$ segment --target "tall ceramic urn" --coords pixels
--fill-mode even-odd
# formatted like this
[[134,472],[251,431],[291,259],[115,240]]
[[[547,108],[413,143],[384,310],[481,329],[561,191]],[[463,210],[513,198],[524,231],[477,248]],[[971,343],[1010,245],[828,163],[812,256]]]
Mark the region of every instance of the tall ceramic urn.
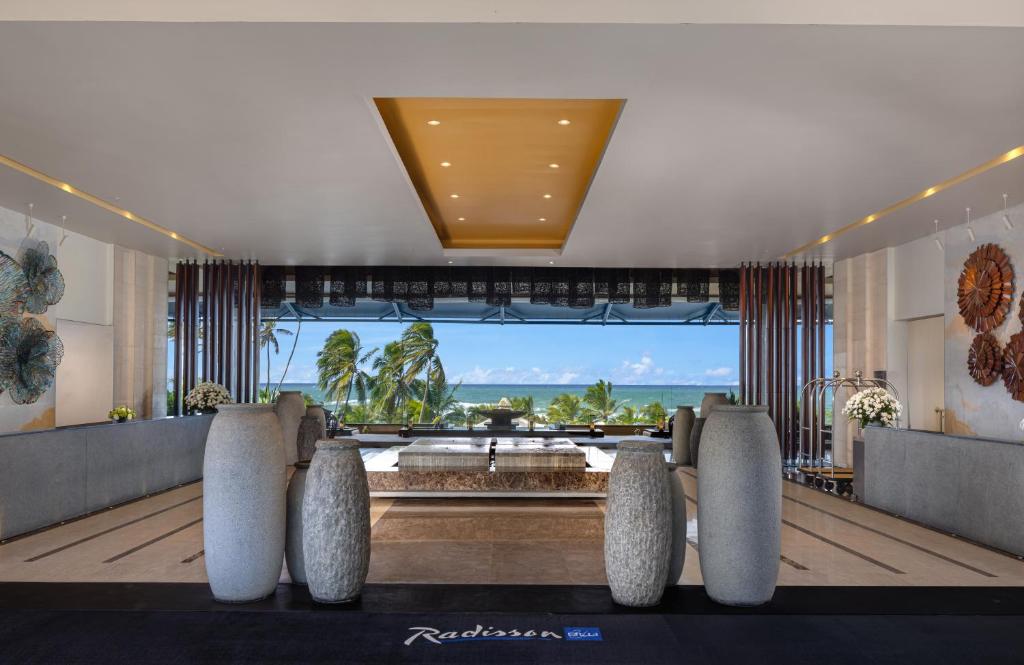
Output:
[[281,391],[278,396],[275,405],[283,435],[283,448],[287,465],[293,465],[297,460],[297,436],[301,418],[306,414],[306,408],[301,391]]
[[[326,432],[327,422],[327,416],[322,404],[314,404],[307,407],[305,415],[310,416],[315,416],[320,423],[325,433]],[[320,438],[325,438],[325,436]]]
[[368,572],[370,553],[370,526],[369,493],[366,473],[358,448],[358,442],[352,439],[319,440],[307,475],[302,514],[303,524],[303,551],[307,582],[312,599],[321,603],[340,603],[354,600],[360,594]]
[[323,425],[316,415],[306,415],[301,418],[297,436],[297,451],[298,461],[310,461],[315,451],[315,446],[317,441],[326,438],[326,432]]
[[655,605],[660,601],[666,585],[671,554],[673,521],[670,485],[661,441],[627,440],[618,444],[616,456],[609,476],[604,547],[605,569],[614,602],[624,605],[640,607]]
[[294,472],[289,480],[286,494],[287,502],[287,515],[285,559],[290,578],[294,584],[306,585],[306,579],[305,566],[303,552],[303,526],[302,513],[306,479],[309,466],[309,460],[301,460],[296,462]]
[[689,442],[690,459],[690,463],[694,468],[698,467],[699,450],[703,431],[706,421],[706,417],[697,417],[694,421]]
[[695,418],[694,407],[679,405],[676,410],[672,430],[672,459],[675,464],[680,465],[691,464],[689,448],[689,441],[692,428]]
[[243,602],[256,600],[274,593],[280,574],[285,543],[286,499],[286,476],[280,424],[271,404],[226,404],[219,406],[208,433],[203,466],[203,517],[205,564],[210,586],[216,599],[225,602]]
[[715,601],[726,605],[745,606],[760,605],[771,600],[776,586],[781,555],[782,463],[777,434],[764,406],[729,406],[715,406],[706,422],[700,447],[698,494],[698,528],[700,551],[700,565],[707,593]]
[[729,405],[729,400],[727,394],[722,392],[715,392],[711,393],[705,393],[700,406],[700,416],[706,418],[707,418],[714,407],[720,405]]
[[687,526],[687,515],[685,493],[680,474],[675,463],[668,463],[667,468],[670,488],[672,523],[672,536],[669,559],[668,575],[666,581],[666,586],[673,586],[677,585],[682,575],[685,562]]

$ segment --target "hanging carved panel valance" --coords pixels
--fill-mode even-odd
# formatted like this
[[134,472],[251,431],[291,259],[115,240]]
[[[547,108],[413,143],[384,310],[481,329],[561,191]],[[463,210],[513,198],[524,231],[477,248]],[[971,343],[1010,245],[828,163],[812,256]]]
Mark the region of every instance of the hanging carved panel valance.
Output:
[[1002,374],[1005,387],[1014,400],[1024,401],[1024,332],[1012,335],[1003,352],[1003,361]]
[[[295,302],[300,308],[313,310],[323,307],[326,294],[330,306],[351,307],[360,299],[371,298],[378,301],[402,303],[415,312],[432,310],[436,298],[461,298],[494,306],[509,306],[514,299],[529,299],[530,303],[581,309],[591,309],[599,300],[613,304],[632,304],[639,308],[670,307],[674,295],[694,304],[709,301],[713,271],[706,269],[665,269],[520,267],[388,266],[375,267],[267,266],[261,269],[261,303],[264,308],[276,309],[287,299],[287,275],[294,275]],[[735,311],[739,308],[739,271],[723,270],[718,272],[720,299],[723,309]]]
[[980,333],[974,339],[969,350],[967,364],[969,373],[976,382],[983,386],[988,386],[995,382],[1002,374],[1003,364],[1003,351],[997,339],[990,333]]
[[959,312],[968,326],[977,332],[988,332],[1002,324],[1006,317],[1012,300],[1014,274],[1009,259],[1003,250],[997,245],[989,243],[979,247],[967,258],[959,278],[957,291]]

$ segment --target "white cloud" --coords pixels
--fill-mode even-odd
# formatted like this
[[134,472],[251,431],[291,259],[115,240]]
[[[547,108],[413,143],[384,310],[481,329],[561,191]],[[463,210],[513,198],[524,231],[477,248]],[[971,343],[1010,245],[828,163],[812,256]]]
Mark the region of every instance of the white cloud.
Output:
[[555,382],[555,383],[563,385],[569,384],[573,383],[575,379],[581,375],[577,372],[565,371],[561,373],[561,374]]
[[734,370],[730,367],[719,367],[717,368],[707,369],[704,374],[709,377],[723,378],[728,377],[732,375]]

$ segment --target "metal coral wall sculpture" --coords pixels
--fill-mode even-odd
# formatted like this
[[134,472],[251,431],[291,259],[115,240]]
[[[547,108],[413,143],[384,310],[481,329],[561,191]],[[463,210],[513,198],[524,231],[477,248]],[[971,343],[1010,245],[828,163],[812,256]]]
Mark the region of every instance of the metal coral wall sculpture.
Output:
[[38,314],[46,312],[48,306],[57,304],[63,296],[65,288],[63,276],[58,268],[56,259],[49,251],[47,242],[40,242],[36,248],[29,248],[24,251],[21,263],[27,285],[28,295],[26,299],[25,308],[29,313]]
[[53,383],[57,366],[63,358],[63,345],[56,333],[45,329],[38,319],[27,317],[22,318],[6,317],[0,320],[0,386],[7,390],[15,404],[33,404]]
[[22,267],[14,258],[0,251],[0,316],[19,316],[25,308],[25,304],[28,297],[28,287]]
[[971,376],[979,385],[988,386],[995,382],[1001,375],[1003,367],[1003,351],[997,339],[990,333],[981,333],[974,338],[968,353],[967,365]]
[[979,246],[967,259],[959,278],[957,291],[959,311],[967,325],[977,332],[987,332],[996,328],[1005,320],[1011,303],[1013,290],[1013,269],[1006,254],[999,246],[990,243]]

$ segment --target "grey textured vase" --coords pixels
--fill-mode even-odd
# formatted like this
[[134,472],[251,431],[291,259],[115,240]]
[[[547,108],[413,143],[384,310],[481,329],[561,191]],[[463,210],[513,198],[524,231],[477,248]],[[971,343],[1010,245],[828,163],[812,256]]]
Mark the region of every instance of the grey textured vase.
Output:
[[317,441],[326,438],[326,433],[324,425],[316,415],[306,415],[301,418],[298,430],[297,439],[297,455],[299,461],[307,461],[312,459]]
[[677,464],[667,464],[671,496],[672,536],[669,559],[668,575],[666,582],[667,586],[677,585],[679,580],[682,575],[685,562],[687,526],[687,517],[685,493],[680,475],[676,470]]
[[325,411],[322,404],[315,404],[307,407],[305,415],[309,416],[310,415],[317,417],[324,432],[326,432],[327,422],[326,412]]
[[666,585],[672,541],[672,516],[670,483],[663,454],[663,444],[659,441],[627,440],[619,443],[609,479],[605,525],[604,557],[606,573],[614,602],[624,605],[639,607],[655,605],[660,601]]
[[258,404],[228,404],[219,406],[208,433],[203,466],[203,505],[204,559],[210,586],[216,599],[227,602],[246,602],[266,597],[275,591],[281,570],[285,543],[286,498],[286,476],[280,426],[272,405]]
[[319,440],[308,472],[303,507],[303,549],[307,581],[312,598],[319,603],[339,603],[354,600],[360,594],[368,572],[370,553],[370,522],[368,481],[356,440],[351,439]]
[[309,462],[300,460],[295,463],[295,470],[288,483],[286,496],[287,500],[287,515],[285,559],[289,575],[293,583],[303,585],[307,584],[303,551],[303,526],[302,513],[306,479],[309,466]]
[[300,422],[306,411],[304,400],[300,391],[281,391],[278,396],[275,405],[283,436],[283,448],[287,465],[293,464],[298,460],[297,447],[297,435]]
[[701,403],[700,412],[701,417],[707,418],[713,408],[718,405],[728,405],[729,403],[728,397],[726,393],[718,392],[712,393],[705,393]]
[[716,406],[705,424],[701,446],[698,489],[698,528],[701,570],[708,595],[717,602],[728,605],[747,606],[760,605],[771,600],[776,586],[780,562],[781,540],[782,464],[777,434],[764,406]]
[[699,450],[702,434],[706,421],[706,417],[697,417],[695,420],[691,430],[691,434],[689,442],[690,459],[690,463],[695,469],[698,465]]
[[679,465],[691,464],[689,444],[690,435],[695,418],[693,406],[678,406],[673,420],[672,439],[672,461]]

